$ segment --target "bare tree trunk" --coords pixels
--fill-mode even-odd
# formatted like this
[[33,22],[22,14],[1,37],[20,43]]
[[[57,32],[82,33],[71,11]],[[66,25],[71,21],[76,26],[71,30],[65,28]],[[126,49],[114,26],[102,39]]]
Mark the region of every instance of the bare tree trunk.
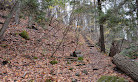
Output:
[[[138,0],[136,0],[136,11],[137,19],[138,19]],[[138,24],[138,20],[137,20],[137,24]]]
[[28,16],[28,27],[31,27],[32,25],[32,16],[30,16],[32,15]]
[[128,58],[122,55],[118,54],[114,56],[113,59],[113,63],[121,70],[129,76],[136,82],[138,82],[138,65],[133,61],[132,61]]
[[[99,21],[100,27],[100,37],[99,41],[101,49],[101,52],[105,52],[105,48],[104,39],[104,28],[102,23],[100,22]],[[98,4],[99,14],[100,17],[102,11],[101,6],[101,0],[98,0]]]
[[61,45],[64,41],[65,38],[69,31],[70,27],[68,26],[67,26],[63,33],[63,37],[62,37],[61,41],[53,52],[51,56],[52,57],[54,57],[54,55],[57,51]]
[[18,24],[19,24],[19,20],[20,8],[20,1],[19,4],[15,13],[15,23]]
[[104,39],[104,30],[103,25],[100,25],[100,41],[101,47],[101,51],[105,52],[105,48]]
[[0,37],[1,39],[3,35],[8,27],[8,26],[13,15],[16,10],[17,6],[18,6],[18,2],[16,2],[14,6],[8,16],[8,17],[4,23],[1,29],[0,30]]

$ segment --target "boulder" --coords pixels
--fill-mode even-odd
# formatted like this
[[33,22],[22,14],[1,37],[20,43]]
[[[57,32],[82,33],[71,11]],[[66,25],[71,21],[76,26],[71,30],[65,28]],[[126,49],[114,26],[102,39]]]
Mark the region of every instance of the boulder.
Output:
[[73,56],[73,53],[70,53],[70,56]]
[[83,57],[83,54],[77,54],[77,57]]
[[83,57],[83,54],[81,54],[81,51],[74,51],[74,52],[70,54],[70,56],[75,57]]
[[81,54],[81,51],[74,51],[74,52],[69,55],[75,57],[77,57],[81,55],[76,56],[78,55],[76,54]]
[[77,79],[74,79],[73,77],[72,82],[77,82]]

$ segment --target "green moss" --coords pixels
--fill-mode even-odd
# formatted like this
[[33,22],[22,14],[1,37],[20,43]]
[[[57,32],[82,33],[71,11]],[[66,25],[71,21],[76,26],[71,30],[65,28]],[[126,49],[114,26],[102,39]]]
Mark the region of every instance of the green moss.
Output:
[[50,79],[46,79],[46,81],[44,82],[52,82],[52,80]]
[[79,45],[83,45],[83,43],[79,42],[78,43]]
[[34,56],[33,59],[38,59],[38,57]]
[[83,60],[83,57],[78,57],[78,60]]
[[27,82],[34,82],[34,80],[32,79]]
[[19,18],[23,18],[24,17],[20,15]]
[[19,35],[23,38],[27,40],[29,40],[30,39],[28,34],[27,31],[22,31]]
[[67,61],[67,64],[71,64],[71,62]]
[[8,47],[8,45],[6,44],[1,44],[0,46],[4,48]]
[[59,63],[55,60],[49,62],[53,65]]
[[15,33],[16,37],[19,33]]
[[96,82],[129,82],[123,78],[122,78],[115,76],[103,76]]

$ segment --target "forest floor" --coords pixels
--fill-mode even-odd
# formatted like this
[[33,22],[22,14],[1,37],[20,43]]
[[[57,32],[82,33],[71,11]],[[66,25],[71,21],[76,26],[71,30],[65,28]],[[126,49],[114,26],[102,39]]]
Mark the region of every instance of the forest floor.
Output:
[[[9,27],[4,35],[4,39],[0,41],[0,82],[50,82],[47,80],[51,79],[54,82],[71,82],[77,80],[77,82],[95,82],[103,75],[111,75],[123,77],[131,82],[134,82],[129,77],[124,74],[118,72],[113,70],[115,66],[111,61],[111,58],[106,55],[107,54],[100,53],[97,47],[90,47],[86,39],[82,36],[80,32],[76,33],[74,29],[69,29],[66,36],[64,33],[66,29],[70,28],[70,26],[64,25],[60,22],[53,19],[53,23],[45,29],[42,28],[38,26],[38,30],[26,28],[27,26],[27,20],[23,19],[22,19],[19,25],[14,25],[10,24]],[[71,56],[70,55],[74,50],[77,50],[81,51],[84,56],[82,61],[80,61],[76,58],[75,57],[73,61],[67,59]],[[23,30],[27,31],[29,35],[30,39],[26,40],[19,35]],[[59,63],[53,65],[49,63],[53,60],[55,60]],[[9,61],[5,64],[3,64],[3,61]],[[94,44],[90,39],[89,43]],[[52,53],[54,53],[54,57],[51,57]],[[79,41],[77,43],[77,37]],[[53,52],[56,51],[56,53]]]

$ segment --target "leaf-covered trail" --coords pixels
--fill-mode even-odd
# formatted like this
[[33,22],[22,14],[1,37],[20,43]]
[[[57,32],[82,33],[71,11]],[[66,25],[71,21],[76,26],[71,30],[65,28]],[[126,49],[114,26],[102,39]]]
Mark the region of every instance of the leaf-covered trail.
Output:
[[84,50],[86,58],[90,61],[88,65],[86,65],[87,71],[88,69],[90,74],[89,77],[90,78],[92,79],[88,81],[91,82],[96,82],[98,79],[99,78],[103,75],[106,75],[113,76],[111,75],[115,76],[119,76],[129,80],[131,82],[131,81],[134,82],[131,80],[130,79],[130,78],[124,74],[120,73],[117,73],[119,72],[113,70],[115,66],[115,65],[112,64],[111,60],[110,56],[109,58],[106,54],[100,52],[99,48],[96,47],[92,40],[91,40],[85,36],[81,35],[80,39],[83,38],[82,40],[85,42]]

